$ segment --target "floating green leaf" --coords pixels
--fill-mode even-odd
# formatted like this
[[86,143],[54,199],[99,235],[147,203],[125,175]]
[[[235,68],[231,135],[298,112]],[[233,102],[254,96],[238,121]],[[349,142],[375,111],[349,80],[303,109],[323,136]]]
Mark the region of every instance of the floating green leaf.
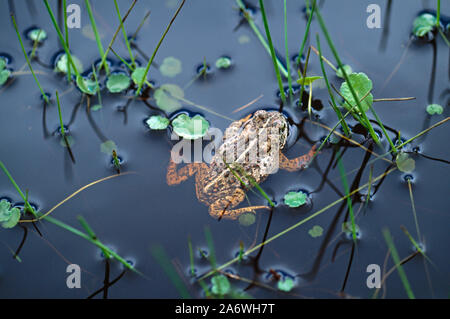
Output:
[[100,149],[102,153],[104,153],[108,155],[111,155],[113,150],[117,150],[118,149],[117,146],[114,141],[110,140],[108,140],[100,145]]
[[427,13],[425,13],[420,15],[414,20],[413,25],[413,34],[418,37],[422,37],[426,35],[429,32],[433,30],[436,25],[437,20],[435,16],[431,14]]
[[301,191],[297,192],[291,192],[287,193],[284,197],[284,201],[289,207],[294,208],[299,207],[305,204],[307,199],[307,194],[306,194]]
[[[366,96],[361,102],[362,109],[365,113],[373,103],[373,96],[371,93],[367,94],[372,90],[373,86],[372,82],[366,74],[361,72],[362,73],[353,73],[349,75],[349,79],[352,85],[359,100],[365,96]],[[342,94],[351,105],[349,105],[345,101],[344,106],[349,110],[357,104],[351,92],[347,82],[344,82],[341,86],[340,90]]]
[[3,228],[12,228],[17,224],[20,219],[20,210],[17,208],[11,208],[11,204],[9,201],[5,200],[1,200],[0,203],[0,224],[1,222]]
[[85,78],[80,75],[78,77],[77,75],[76,82],[78,87],[82,92],[87,94],[90,95],[95,95],[99,89],[98,84],[97,82],[88,78]]
[[4,58],[0,58],[0,70],[3,70],[6,66],[7,63],[5,59]]
[[353,73],[352,67],[348,65],[343,65],[343,68],[341,69],[340,67],[336,72],[336,76],[340,78],[344,78],[344,77],[342,69],[344,70],[345,70],[346,74],[348,75]]
[[401,152],[397,155],[396,159],[396,163],[399,170],[406,173],[411,172],[415,169],[415,163],[414,159],[410,158],[410,157],[407,153]]
[[[66,54],[64,52],[58,59],[56,63],[55,71],[57,72],[66,74],[67,72],[68,59]],[[78,58],[73,55],[71,55],[72,60],[76,67],[78,71],[83,70],[83,66],[81,62]]]
[[173,78],[174,77],[180,73],[181,73],[182,69],[182,64],[180,60],[174,57],[166,57],[161,65],[159,69],[161,73],[165,76]]
[[[342,223],[341,228],[342,232],[346,234],[349,237],[351,237],[353,233],[352,230],[352,225],[351,221],[347,221],[347,222]],[[355,233],[359,233],[360,231],[359,225],[355,224]]]
[[131,82],[129,77],[125,74],[121,73],[114,73],[109,76],[106,85],[108,90],[112,93],[119,93],[124,91],[129,88]]
[[209,122],[205,120],[202,116],[196,115],[191,118],[186,114],[182,113],[175,118],[172,122],[172,126],[175,133],[183,138],[188,139],[194,140],[203,137],[207,132],[209,128]]
[[184,99],[184,91],[178,86],[174,84],[163,84],[155,91],[153,96],[155,100],[158,107],[163,110],[170,113],[175,111],[181,108],[181,103],[179,99]]
[[33,41],[40,42],[38,43],[42,42],[47,39],[47,35],[46,31],[42,29],[37,28],[32,30],[28,33],[28,37]]
[[212,293],[219,296],[223,296],[229,293],[231,288],[231,286],[228,279],[225,275],[215,275],[211,280],[212,286],[212,290],[211,288]]
[[249,226],[255,223],[256,218],[254,214],[252,213],[245,213],[241,215],[240,214],[238,221],[239,219],[239,223],[244,226]]
[[443,107],[441,105],[435,104],[431,104],[427,106],[426,110],[428,114],[432,115],[437,114],[439,115],[443,113]]
[[321,226],[317,225],[316,225],[312,227],[308,232],[309,235],[314,238],[322,236],[323,232],[323,228]]
[[10,70],[6,69],[4,69],[0,71],[0,86],[1,86],[6,83],[9,78],[11,74]]
[[223,56],[216,60],[215,65],[218,69],[227,69],[231,67],[232,65],[232,61],[229,57],[225,56]]
[[151,116],[146,122],[150,129],[155,130],[163,130],[167,128],[170,122],[168,118],[158,115],[154,116]]
[[289,277],[285,277],[284,279],[280,279],[277,284],[277,288],[281,291],[288,292],[292,290],[295,284],[293,279]]
[[142,67],[137,67],[132,73],[131,77],[133,81],[136,85],[139,85],[141,82],[144,76],[145,76],[146,68]]

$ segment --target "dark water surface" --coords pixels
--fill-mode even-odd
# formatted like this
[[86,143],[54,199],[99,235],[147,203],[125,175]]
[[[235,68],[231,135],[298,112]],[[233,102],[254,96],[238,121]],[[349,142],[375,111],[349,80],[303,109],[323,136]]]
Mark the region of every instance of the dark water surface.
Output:
[[[166,185],[166,170],[172,145],[167,132],[150,131],[143,123],[150,115],[159,114],[140,101],[129,104],[126,120],[119,110],[128,100],[122,95],[103,94],[103,108],[87,117],[85,100],[69,129],[75,141],[72,148],[76,161],[74,166],[54,133],[59,125],[56,104],[46,107],[46,123],[50,136],[45,138],[43,123],[43,106],[38,89],[31,75],[19,75],[6,87],[0,88],[0,157],[21,187],[29,190],[29,199],[44,213],[77,189],[97,179],[114,174],[110,156],[100,152],[100,144],[107,139],[115,142],[124,161],[123,171],[132,173],[98,184],[81,193],[53,212],[52,216],[80,229],[76,216],[83,215],[101,240],[127,259],[132,260],[145,277],[129,272],[109,290],[109,298],[177,298],[179,294],[151,253],[151,246],[161,245],[186,282],[192,297],[203,296],[200,285],[190,285],[188,239],[190,235],[195,252],[195,266],[199,274],[210,271],[210,264],[199,257],[198,248],[207,249],[204,230],[207,225],[213,234],[216,259],[219,265],[235,257],[241,240],[246,248],[262,240],[269,218],[269,211],[258,211],[255,225],[245,227],[234,221],[213,219],[196,197],[193,178],[175,187]],[[393,1],[389,31],[385,51],[379,49],[383,30],[366,28],[367,6],[375,2],[385,9],[386,1],[320,1],[322,14],[343,62],[352,66],[354,71],[366,73],[374,82],[374,98],[415,97],[414,101],[374,103],[374,107],[385,125],[401,132],[402,138],[407,139],[449,115],[448,48],[441,38],[437,38],[437,65],[433,102],[444,106],[444,114],[430,117],[425,113],[433,53],[432,44],[410,45],[402,63],[389,82],[385,82],[401,60],[409,41],[413,21],[419,11],[435,7],[435,1]],[[206,80],[195,81],[185,92],[186,99],[235,120],[259,108],[278,108],[277,83],[270,58],[250,28],[245,24],[234,31],[241,20],[233,0],[187,1],[154,60],[160,65],[165,57],[173,56],[182,61],[182,73],[174,78],[165,77],[153,66],[148,76],[157,84],[173,83],[183,87],[194,77],[197,66],[206,59],[214,71]],[[261,271],[257,276],[251,263],[230,265],[226,270],[274,288],[253,287],[246,292],[254,297],[338,297],[344,282],[350,259],[352,244],[340,232],[346,209],[339,216],[334,229],[330,229],[341,203],[266,245],[257,262]],[[22,239],[23,231],[20,227],[0,231],[0,298],[84,298],[103,286],[104,266],[100,251],[92,244],[48,222],[37,223],[43,238],[28,224],[28,237],[20,254],[21,264],[11,257]],[[420,255],[403,265],[415,297],[448,297],[450,292],[449,215],[449,168],[447,163],[413,155],[416,165],[412,175],[412,188],[419,226],[431,264]],[[361,203],[353,202],[361,237],[356,245],[344,292],[353,297],[370,298],[374,291],[366,287],[367,265],[377,264],[389,270],[393,265],[381,230],[388,227],[401,259],[414,252],[413,246],[399,226],[404,225],[417,240],[417,233],[405,174],[397,170],[387,176],[365,210],[359,211]],[[326,177],[327,182],[319,189],[334,151],[326,147],[307,170],[294,173],[282,171],[268,178],[261,186],[276,203],[268,231],[268,239],[341,197],[344,191],[338,169],[332,166]],[[135,41],[140,49],[150,56],[174,12],[173,1],[143,1],[138,1],[125,24],[128,33],[133,34],[148,9],[152,13]],[[34,2],[35,12],[23,1],[14,1],[16,16],[21,33],[34,24],[48,31],[48,39],[37,51],[42,62],[50,64],[52,57],[61,47],[43,2]],[[37,74],[46,92],[60,91],[64,121],[66,125],[82,95],[50,70],[33,61],[33,68],[46,74]],[[86,37],[90,20],[83,1],[70,1],[82,7],[82,29],[70,30],[70,48],[86,68],[99,58],[95,40]],[[0,50],[14,57],[9,67],[19,70],[25,61],[9,16],[8,0],[0,3]],[[449,126],[444,124],[407,146],[407,151],[417,147],[427,156],[450,160]],[[293,56],[298,52],[306,25],[302,1],[288,1],[289,52]],[[113,1],[91,1],[105,49],[118,25]],[[264,1],[275,47],[284,54],[283,12],[282,1]],[[329,132],[305,120],[301,137],[286,153],[291,158],[303,154]],[[268,279],[268,269],[280,270],[294,276],[317,270],[316,276],[296,276],[296,286],[289,295],[276,290],[276,284]],[[349,147],[342,156],[349,184],[353,182],[366,154],[360,147]],[[322,101],[324,109],[314,111],[318,122],[332,128],[338,119],[328,103],[326,87],[314,87],[314,98]],[[311,192],[311,203],[308,208],[292,209],[283,204],[284,193],[301,189]],[[384,285],[386,298],[405,298],[406,294],[397,272],[393,272]],[[67,263],[78,263],[82,269],[82,289],[67,289]],[[190,105],[183,105],[184,110],[202,113],[213,126],[224,130],[231,121]],[[16,203],[22,201],[6,177],[0,173],[0,197],[7,197]],[[233,59],[233,68],[226,71],[214,69],[215,60],[225,54]],[[297,107],[285,106],[285,110],[297,124],[309,115]],[[312,52],[307,75],[321,75],[319,60]],[[382,174],[389,166],[388,162],[378,159],[373,165],[373,177]],[[123,57],[129,56],[120,33],[113,49]],[[324,228],[322,237],[313,238],[307,233],[315,224]],[[266,199],[249,192],[252,205],[267,205]],[[333,57],[321,33],[322,53],[334,63]],[[112,260],[111,278],[118,276],[124,267]],[[326,66],[330,81],[338,88],[342,81]],[[370,168],[369,164],[362,172],[359,185],[368,183]],[[261,100],[241,112],[231,113],[261,95]],[[311,44],[315,45],[315,34],[321,30],[315,20],[311,28]],[[382,138],[382,149],[375,147],[374,151],[380,155],[388,150],[387,140]],[[232,280],[232,286],[238,290],[247,287],[248,283]],[[119,3],[123,14],[132,2],[127,0]],[[450,3],[443,1],[441,11],[450,14]],[[254,18],[263,32],[261,16],[257,11]],[[355,134],[354,139],[362,143],[364,136]],[[55,13],[58,1],[51,1]],[[27,51],[33,45],[25,40]],[[337,244],[336,259],[331,258]],[[101,134],[94,130],[93,121]]]

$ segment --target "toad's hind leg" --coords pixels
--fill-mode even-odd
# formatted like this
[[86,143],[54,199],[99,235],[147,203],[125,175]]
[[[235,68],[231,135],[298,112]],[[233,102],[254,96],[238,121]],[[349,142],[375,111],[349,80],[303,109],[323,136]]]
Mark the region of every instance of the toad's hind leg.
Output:
[[167,170],[166,178],[168,186],[169,185],[176,185],[186,180],[191,176],[198,172],[202,165],[202,163],[190,163],[177,170],[177,164],[171,160],[170,161]]
[[241,215],[247,212],[251,212],[255,210],[262,209],[271,209],[267,206],[251,206],[242,208],[234,209],[229,210],[228,208],[232,208],[236,206],[243,201],[245,197],[245,193],[242,189],[238,188],[233,194],[234,195],[229,195],[217,200],[209,206],[209,214],[213,217],[218,218],[237,219]]
[[283,169],[292,172],[297,171],[304,168],[308,166],[313,158],[316,152],[316,145],[314,145],[307,154],[298,157],[293,159],[288,159],[285,155],[280,152],[280,158],[279,165],[280,169]]

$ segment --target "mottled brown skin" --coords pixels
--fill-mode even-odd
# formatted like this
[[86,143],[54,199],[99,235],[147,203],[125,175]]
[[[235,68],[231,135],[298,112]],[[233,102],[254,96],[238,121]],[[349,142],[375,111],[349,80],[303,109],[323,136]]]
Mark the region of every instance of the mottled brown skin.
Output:
[[[288,132],[288,126],[285,118],[280,112],[260,110],[242,119],[234,122],[225,131],[222,144],[214,155],[210,164],[202,163],[191,163],[177,170],[177,164],[170,160],[166,176],[168,185],[176,185],[186,180],[191,176],[195,175],[196,195],[199,201],[209,206],[209,212],[212,217],[235,219],[244,213],[260,209],[270,209],[266,206],[252,206],[240,208],[234,208],[244,200],[248,189],[251,183],[245,176],[251,176],[256,183],[260,184],[268,177],[271,165],[276,162],[275,156],[279,156],[279,168],[292,172],[305,168],[310,162],[315,152],[315,146],[305,155],[290,160],[280,151],[284,148]],[[235,151],[234,155],[241,161],[225,164],[224,160],[226,152],[237,143],[248,143],[254,140],[255,134],[265,128],[270,132],[276,132],[258,147],[267,151],[260,156],[259,152],[257,158],[250,161],[246,148],[243,152]],[[234,175],[239,175],[245,185]],[[271,153],[272,147],[277,147]],[[272,145],[275,141],[279,145]]]

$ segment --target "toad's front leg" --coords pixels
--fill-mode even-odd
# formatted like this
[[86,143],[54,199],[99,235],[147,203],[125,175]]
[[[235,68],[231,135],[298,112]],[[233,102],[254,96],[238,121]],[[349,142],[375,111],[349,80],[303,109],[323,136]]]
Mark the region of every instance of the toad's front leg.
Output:
[[279,165],[280,169],[283,169],[292,172],[300,170],[308,166],[312,160],[316,152],[316,145],[314,145],[307,154],[298,157],[293,159],[288,159],[285,155],[280,152],[280,158]]
[[213,217],[218,218],[237,219],[241,215],[247,212],[252,212],[259,209],[271,209],[267,206],[252,206],[235,209],[228,209],[235,207],[244,200],[245,196],[245,192],[238,187],[232,195],[228,195],[224,197],[219,199],[213,203],[209,207],[209,214]]
[[167,171],[166,178],[168,186],[169,185],[176,185],[186,180],[197,172],[201,166],[200,163],[190,163],[177,170],[177,164],[171,159],[168,166]]

